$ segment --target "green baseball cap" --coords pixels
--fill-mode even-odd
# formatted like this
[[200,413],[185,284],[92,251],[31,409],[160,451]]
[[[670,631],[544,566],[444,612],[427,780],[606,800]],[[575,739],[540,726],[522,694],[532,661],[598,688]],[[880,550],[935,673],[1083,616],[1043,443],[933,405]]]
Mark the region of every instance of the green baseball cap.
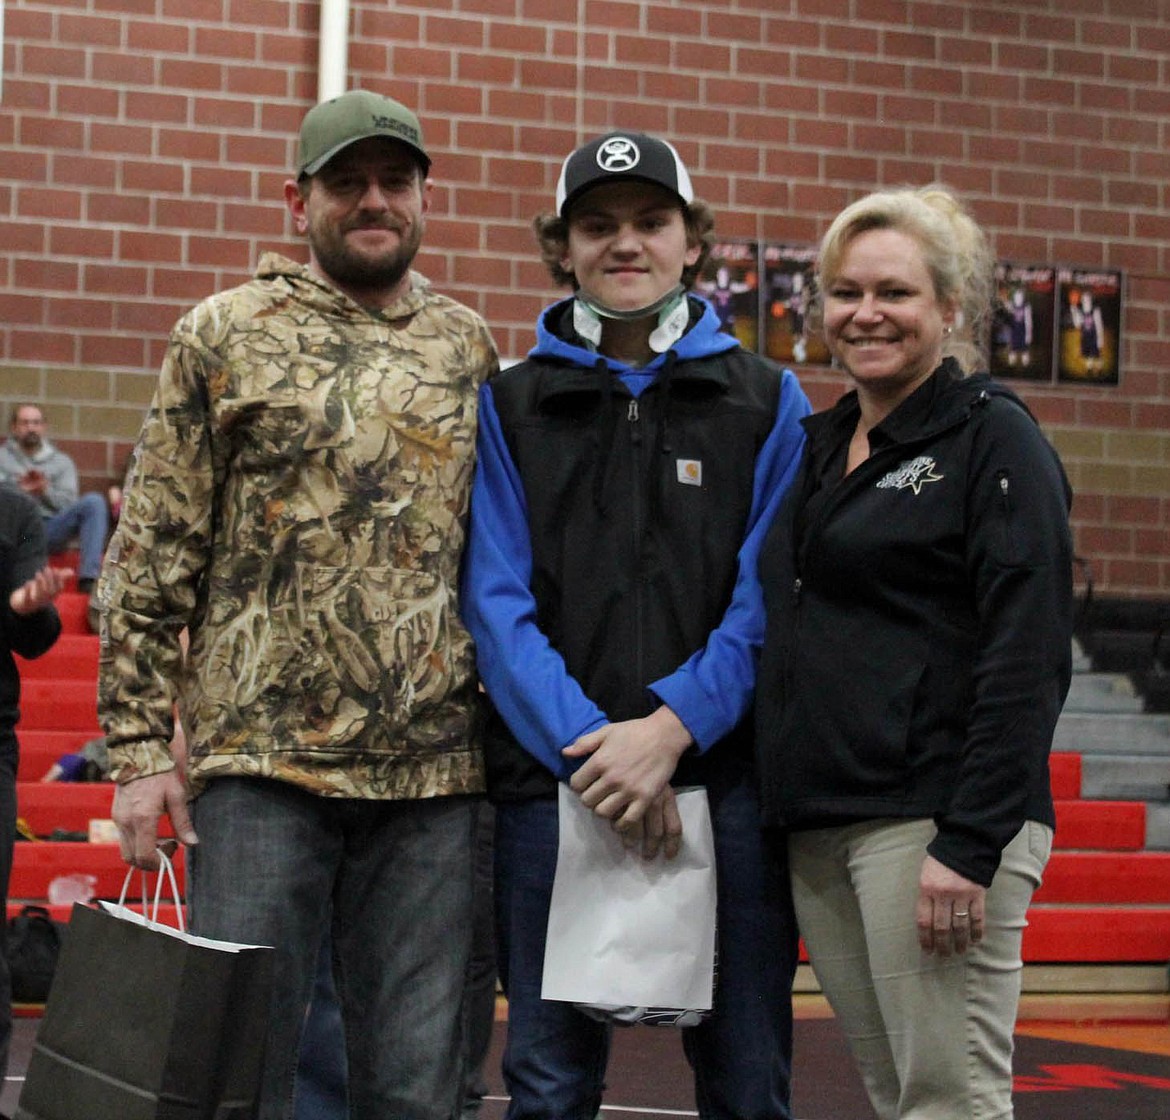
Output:
[[351,143],[370,137],[379,136],[400,141],[412,148],[421,166],[424,175],[428,173],[431,162],[424,149],[421,127],[415,113],[394,99],[365,90],[351,90],[333,99],[320,103],[308,111],[302,122],[300,133],[299,178],[315,174],[331,159]]

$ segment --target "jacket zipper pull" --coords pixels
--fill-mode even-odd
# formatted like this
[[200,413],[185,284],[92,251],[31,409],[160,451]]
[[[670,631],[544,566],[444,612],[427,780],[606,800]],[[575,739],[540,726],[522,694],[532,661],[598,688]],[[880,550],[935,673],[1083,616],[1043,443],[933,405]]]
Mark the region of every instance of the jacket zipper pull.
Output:
[[801,595],[802,585],[802,579],[798,577],[794,579],[792,587],[792,595],[794,603],[798,603]]
[[640,447],[642,442],[642,430],[639,422],[640,418],[639,406],[636,399],[632,399],[628,402],[627,411],[627,420],[630,426],[630,441],[632,446],[636,447]]

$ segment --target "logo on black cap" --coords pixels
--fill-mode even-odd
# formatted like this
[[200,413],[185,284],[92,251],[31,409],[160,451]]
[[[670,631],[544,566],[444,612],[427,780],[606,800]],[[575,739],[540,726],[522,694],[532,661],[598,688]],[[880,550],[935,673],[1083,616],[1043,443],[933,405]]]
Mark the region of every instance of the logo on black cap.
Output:
[[621,136],[615,136],[605,141],[598,149],[596,159],[599,166],[605,171],[611,173],[627,172],[637,166],[640,156],[639,148],[632,140]]
[[557,213],[567,218],[567,208],[583,193],[599,183],[630,179],[659,185],[678,197],[685,206],[694,200],[693,188],[688,174],[676,150],[667,141],[639,132],[612,132],[578,148],[567,157],[562,165],[556,188]]

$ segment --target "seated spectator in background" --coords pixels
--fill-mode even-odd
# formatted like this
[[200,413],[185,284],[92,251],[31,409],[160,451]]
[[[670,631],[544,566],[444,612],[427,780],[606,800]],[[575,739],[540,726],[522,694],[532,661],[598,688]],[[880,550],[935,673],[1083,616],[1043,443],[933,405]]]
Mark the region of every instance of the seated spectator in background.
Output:
[[14,485],[35,501],[43,520],[47,548],[50,553],[61,552],[76,535],[79,539],[78,587],[85,593],[90,593],[99,573],[108,531],[109,517],[105,497],[96,493],[79,494],[77,470],[71,458],[56,448],[45,438],[46,422],[41,408],[37,404],[22,403],[12,409],[9,439],[0,448],[0,480]]

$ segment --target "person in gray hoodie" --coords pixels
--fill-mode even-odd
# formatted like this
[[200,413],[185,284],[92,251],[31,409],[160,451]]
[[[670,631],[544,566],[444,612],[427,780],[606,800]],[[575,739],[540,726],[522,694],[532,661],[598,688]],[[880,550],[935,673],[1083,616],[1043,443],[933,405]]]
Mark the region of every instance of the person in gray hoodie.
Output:
[[109,527],[109,513],[106,499],[99,493],[79,494],[78,470],[69,455],[54,446],[45,436],[47,425],[42,408],[35,403],[19,403],[12,409],[9,438],[0,449],[0,480],[16,487],[35,501],[43,521],[47,548],[50,553],[62,551],[76,535],[79,545],[78,588],[87,593],[91,591],[98,577]]

